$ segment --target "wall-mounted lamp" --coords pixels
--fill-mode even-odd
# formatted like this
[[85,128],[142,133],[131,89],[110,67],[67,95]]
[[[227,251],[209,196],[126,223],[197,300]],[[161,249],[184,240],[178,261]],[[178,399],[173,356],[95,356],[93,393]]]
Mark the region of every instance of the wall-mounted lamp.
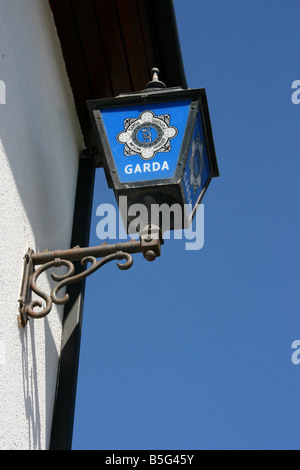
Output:
[[[61,289],[90,275],[111,260],[125,260],[125,263],[117,263],[119,268],[125,270],[132,266],[132,254],[142,252],[147,260],[152,261],[160,254],[164,230],[187,227],[191,222],[212,178],[219,175],[206,96],[205,89],[195,89],[167,88],[158,78],[158,70],[153,68],[153,79],[142,92],[121,95],[114,98],[89,101],[87,104],[108,184],[114,190],[127,233],[139,232],[140,239],[113,245],[106,244],[95,247],[82,248],[76,247],[69,250],[39,253],[35,253],[30,248],[24,257],[24,270],[20,297],[19,326],[24,327],[29,317],[42,318],[51,311],[52,303],[65,304],[68,300],[67,293],[62,299],[57,296]],[[59,276],[51,272],[52,279],[57,283],[49,295],[37,288],[37,281],[40,275],[49,269],[60,266],[67,266],[67,273]],[[164,204],[169,206],[178,205],[182,210],[180,220],[173,218],[169,226],[165,227],[160,212],[151,210],[153,206]],[[131,209],[137,203],[146,208],[144,218],[139,218],[139,227],[134,226]],[[73,261],[81,261],[81,264],[91,263],[86,270],[76,275]],[[31,291],[45,301],[44,309],[40,300],[31,301]],[[121,195],[127,197],[126,212],[120,206]],[[36,307],[41,309],[38,313]]]

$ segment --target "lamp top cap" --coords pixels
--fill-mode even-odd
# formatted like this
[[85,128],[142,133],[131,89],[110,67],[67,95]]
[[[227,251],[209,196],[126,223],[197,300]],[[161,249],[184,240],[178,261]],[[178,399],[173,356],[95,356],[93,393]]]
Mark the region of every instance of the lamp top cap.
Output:
[[158,79],[158,76],[160,72],[158,68],[155,67],[151,69],[152,77],[152,81],[151,81],[146,85],[145,89],[151,89],[162,88],[166,88],[166,86],[163,82]]

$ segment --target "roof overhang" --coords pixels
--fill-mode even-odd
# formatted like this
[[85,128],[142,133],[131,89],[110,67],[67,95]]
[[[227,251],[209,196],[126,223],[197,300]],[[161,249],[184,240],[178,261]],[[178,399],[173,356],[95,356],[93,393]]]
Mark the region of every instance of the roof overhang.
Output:
[[179,86],[187,88],[178,35],[173,3],[171,0],[49,0],[61,45],[66,66],[86,147],[94,147],[94,140],[91,130],[91,125],[85,101],[95,99],[113,97],[123,93],[141,91],[151,78],[151,69],[157,66],[160,70],[160,80],[166,83],[167,87]]

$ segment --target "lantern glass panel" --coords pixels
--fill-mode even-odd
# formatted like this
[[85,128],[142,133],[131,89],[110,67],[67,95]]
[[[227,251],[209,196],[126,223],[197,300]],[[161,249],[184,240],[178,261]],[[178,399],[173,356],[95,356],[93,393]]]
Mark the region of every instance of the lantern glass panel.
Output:
[[203,128],[201,116],[199,110],[197,117],[186,164],[183,179],[183,186],[186,204],[188,204],[188,212],[191,214],[196,205],[200,200],[211,178],[211,171],[209,163],[206,141]]
[[127,107],[105,108],[100,110],[105,130],[120,183],[128,183],[140,181],[148,181],[173,177],[176,169],[185,131],[191,104],[191,100],[175,101],[177,102],[155,103]]

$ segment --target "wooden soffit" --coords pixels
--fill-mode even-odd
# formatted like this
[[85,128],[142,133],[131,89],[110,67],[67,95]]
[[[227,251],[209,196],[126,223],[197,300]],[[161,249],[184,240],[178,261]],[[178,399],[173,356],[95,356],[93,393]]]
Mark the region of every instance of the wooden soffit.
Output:
[[166,83],[167,87],[178,86],[187,87],[182,61],[173,4],[172,0],[49,0],[61,45],[64,58],[86,146],[93,146],[90,123],[86,105],[87,100],[111,97],[124,93],[143,90],[151,78],[151,69],[156,66],[161,70],[160,79]]

